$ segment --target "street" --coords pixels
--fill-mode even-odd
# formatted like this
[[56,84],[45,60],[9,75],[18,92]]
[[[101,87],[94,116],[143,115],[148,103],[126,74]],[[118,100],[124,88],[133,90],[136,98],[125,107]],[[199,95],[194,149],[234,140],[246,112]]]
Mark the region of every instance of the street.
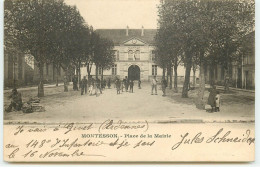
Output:
[[[20,111],[16,112],[4,113],[4,117],[5,123],[8,122],[32,123],[36,122],[41,123],[51,123],[72,122],[83,123],[87,121],[97,122],[101,122],[107,119],[130,121],[134,120],[135,121],[139,120],[142,121],[146,120],[150,122],[167,123],[200,123],[204,122],[215,123],[220,123],[224,122],[228,123],[235,122],[254,122],[254,94],[248,93],[243,94],[232,91],[226,94],[220,90],[221,94],[222,104],[219,112],[210,113],[205,110],[199,110],[195,107],[196,93],[197,90],[193,90],[189,91],[189,98],[181,98],[181,88],[179,89],[179,93],[173,93],[172,90],[167,89],[167,96],[162,98],[162,92],[159,85],[158,88],[158,95],[151,95],[151,88],[149,83],[142,83],[142,89],[139,90],[136,83],[134,87],[134,93],[124,92],[119,95],[116,94],[116,90],[112,84],[111,89],[105,89],[102,94],[97,95],[99,96],[80,95],[80,91],[72,91],[72,85],[69,86],[69,92],[63,92],[63,86],[45,88],[45,96],[41,100],[40,104],[44,106],[46,111],[44,112],[37,112],[25,114]],[[24,102],[37,95],[37,89],[35,88],[30,90],[21,90]],[[4,103],[5,107],[11,102],[7,97],[11,91],[5,91],[4,95],[5,95]],[[206,90],[205,95],[205,102],[207,99],[208,93]]]

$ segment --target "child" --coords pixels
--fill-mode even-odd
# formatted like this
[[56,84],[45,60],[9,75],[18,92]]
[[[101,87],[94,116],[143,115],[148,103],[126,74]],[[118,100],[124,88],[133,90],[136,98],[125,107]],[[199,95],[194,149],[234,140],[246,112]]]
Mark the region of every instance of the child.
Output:
[[214,111],[219,112],[220,110],[220,93],[221,92],[217,91],[216,96],[216,110]]

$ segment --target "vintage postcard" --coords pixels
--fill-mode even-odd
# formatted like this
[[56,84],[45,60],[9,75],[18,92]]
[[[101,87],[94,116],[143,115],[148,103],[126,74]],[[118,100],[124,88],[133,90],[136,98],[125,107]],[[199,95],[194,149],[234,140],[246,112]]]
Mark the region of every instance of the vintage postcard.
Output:
[[8,162],[167,162],[251,162],[255,160],[255,2],[250,0],[79,0],[4,0],[4,7],[4,113],[4,160]]

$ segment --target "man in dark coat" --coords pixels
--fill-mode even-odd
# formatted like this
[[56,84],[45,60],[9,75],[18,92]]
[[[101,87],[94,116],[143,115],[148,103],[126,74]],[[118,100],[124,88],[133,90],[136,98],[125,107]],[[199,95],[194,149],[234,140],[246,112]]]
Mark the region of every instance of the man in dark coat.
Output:
[[116,85],[117,93],[118,94],[120,94],[120,90],[121,84],[120,79],[116,78],[115,85]]
[[78,79],[76,75],[75,74],[72,81],[73,83],[73,90],[76,91],[77,90],[78,92],[78,87],[77,82],[78,84]]
[[84,93],[84,91],[86,95],[87,91],[87,86],[88,82],[86,78],[86,76],[84,76],[84,77],[81,81],[81,95],[85,94]]
[[111,86],[111,81],[109,77],[108,81],[108,85],[107,83],[109,90]]
[[208,103],[211,107],[211,109],[212,107],[211,112],[214,112],[214,110],[216,106],[216,94],[217,96],[216,86],[211,86],[213,87],[209,90],[210,92],[208,99]]
[[126,77],[126,92],[128,92],[129,84],[129,80],[127,76]]
[[13,107],[16,111],[22,110],[21,109],[23,104],[22,103],[22,98],[21,93],[18,92],[16,88],[15,87],[12,91],[12,94],[8,97],[11,98],[11,102],[7,109],[6,108],[6,112],[11,112]]
[[130,91],[129,92],[133,93],[133,90],[134,82],[135,81],[131,80],[129,82],[130,87]]

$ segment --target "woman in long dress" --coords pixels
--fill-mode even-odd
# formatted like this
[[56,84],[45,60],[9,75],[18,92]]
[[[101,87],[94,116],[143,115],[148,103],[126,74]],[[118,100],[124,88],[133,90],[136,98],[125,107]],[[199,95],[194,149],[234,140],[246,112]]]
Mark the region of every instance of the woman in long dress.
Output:
[[217,96],[216,86],[214,86],[210,89],[210,93],[208,99],[208,103],[211,107],[211,112],[215,112],[214,111],[216,107],[216,94]]

